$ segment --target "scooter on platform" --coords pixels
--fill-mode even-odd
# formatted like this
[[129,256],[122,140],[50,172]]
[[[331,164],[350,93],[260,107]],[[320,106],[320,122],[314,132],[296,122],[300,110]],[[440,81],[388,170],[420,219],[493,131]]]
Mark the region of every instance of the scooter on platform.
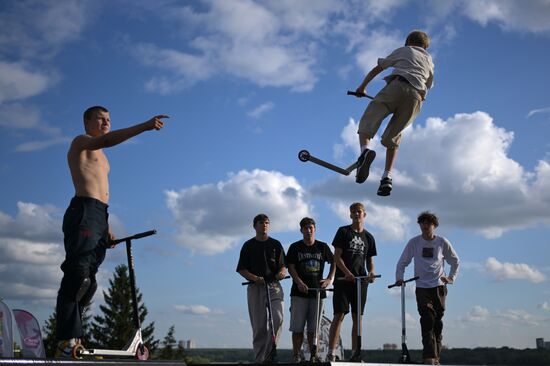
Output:
[[[405,307],[405,291],[406,283],[414,281],[419,279],[419,275],[414,277],[406,280],[404,280],[400,286],[401,290],[401,309],[402,331],[402,335],[401,339],[402,351],[401,355],[399,359],[399,363],[408,364],[414,363],[411,358],[406,342],[406,330]],[[395,283],[387,286],[390,289],[398,285]]]
[[[366,302],[368,290],[369,280],[373,280],[375,278],[381,278],[381,275],[373,275],[371,276],[355,276],[356,292],[357,301],[356,310],[357,327],[356,338],[356,349],[350,359],[350,362],[363,362],[361,352],[362,354],[362,322],[360,321],[361,317],[361,298],[362,288],[361,283],[366,282],[365,294]],[[340,277],[336,280],[345,280],[345,277]]]
[[87,349],[81,344],[75,345],[72,350],[72,356],[76,359],[81,359],[87,357],[134,357],[140,360],[147,360],[149,357],[149,351],[143,342],[137,297],[136,284],[134,268],[134,260],[132,252],[132,240],[143,238],[156,234],[156,230],[152,230],[115,240],[109,243],[113,246],[125,242],[126,246],[129,274],[131,289],[132,304],[133,310],[133,320],[134,330],[133,335],[126,345],[122,350],[98,349]]

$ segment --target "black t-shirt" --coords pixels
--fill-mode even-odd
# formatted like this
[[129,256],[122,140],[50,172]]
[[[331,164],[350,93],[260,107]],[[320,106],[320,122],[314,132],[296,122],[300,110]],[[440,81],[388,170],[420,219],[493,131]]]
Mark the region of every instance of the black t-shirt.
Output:
[[[333,263],[333,255],[327,243],[316,240],[311,246],[306,245],[302,240],[292,243],[289,248],[286,259],[288,264],[294,264],[299,277],[309,288],[320,288],[320,281],[323,279],[324,267],[325,262]],[[299,291],[298,286],[293,282],[291,290],[291,296],[312,297],[316,297],[316,292],[310,291],[306,294]],[[321,298],[326,298],[326,293],[321,291]]]
[[281,267],[285,265],[285,257],[284,250],[281,244],[278,240],[268,237],[267,241],[259,241],[253,238],[245,242],[241,250],[236,272],[245,269],[257,276],[263,277],[268,282],[274,281],[274,276],[279,272]]
[[[365,265],[367,257],[377,256],[376,246],[374,238],[368,231],[364,230],[360,233],[355,232],[350,225],[339,228],[333,240],[332,245],[336,248],[342,248],[342,253],[341,257],[344,263],[354,276],[363,276],[367,275]],[[344,273],[338,268],[336,270],[336,277],[345,277]]]

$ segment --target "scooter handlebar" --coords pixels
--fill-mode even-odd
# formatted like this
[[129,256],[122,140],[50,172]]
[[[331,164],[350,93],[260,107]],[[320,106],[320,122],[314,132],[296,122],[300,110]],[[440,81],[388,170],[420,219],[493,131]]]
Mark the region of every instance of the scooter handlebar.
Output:
[[114,240],[109,243],[112,245],[116,245],[123,242],[130,240],[138,239],[156,234],[157,230],[150,230],[148,231],[136,234],[126,237]]
[[[378,275],[368,276],[355,276],[355,279],[364,279],[377,278],[381,278],[381,276],[379,273]],[[339,277],[335,279],[338,280],[346,280],[346,278],[344,277]]]
[[[413,277],[403,281],[403,284],[409,282],[414,281],[420,278],[418,277],[420,276],[416,276],[414,277]],[[398,286],[397,283],[395,283],[391,285],[388,285],[388,288],[392,288]]]
[[365,93],[358,93],[354,91],[347,91],[347,95],[355,96],[361,98],[361,97],[365,97],[370,99],[374,99],[375,98]]
[[[248,281],[240,283],[244,286],[245,285],[255,284],[254,283],[256,282],[252,281]],[[290,278],[290,276],[285,276],[282,280]]]
[[308,288],[308,291],[334,291],[334,289],[332,288]]

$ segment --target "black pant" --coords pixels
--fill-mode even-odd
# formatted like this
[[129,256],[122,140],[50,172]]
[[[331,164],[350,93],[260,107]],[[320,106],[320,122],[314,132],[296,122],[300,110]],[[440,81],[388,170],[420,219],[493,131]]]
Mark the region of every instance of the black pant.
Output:
[[[84,307],[90,303],[97,287],[95,276],[101,263],[103,262],[108,241],[108,220],[107,205],[96,199],[85,197],[74,197],[65,213],[63,221],[64,242],[66,257],[61,267],[64,273],[58,293],[56,308],[57,319],[56,324],[56,337],[59,341],[74,338],[82,338],[83,334],[82,323],[82,312]],[[79,294],[80,289],[87,277],[90,281],[89,286],[85,291]]]
[[447,293],[447,286],[440,286],[433,288],[416,288],[416,295],[418,311],[420,315],[423,349],[423,359],[434,358],[439,359],[441,349],[443,324],[442,320],[445,309],[445,301]]

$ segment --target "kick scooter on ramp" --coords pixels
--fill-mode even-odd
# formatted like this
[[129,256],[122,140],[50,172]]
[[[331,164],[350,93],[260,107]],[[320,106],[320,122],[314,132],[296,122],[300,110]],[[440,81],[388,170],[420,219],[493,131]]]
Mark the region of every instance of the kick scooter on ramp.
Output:
[[[361,317],[361,286],[362,282],[370,280],[376,278],[381,278],[381,275],[375,275],[371,276],[355,276],[356,289],[357,303],[356,311],[357,323],[356,346],[357,348],[351,357],[349,362],[363,362],[361,352],[362,344],[362,322],[360,321]],[[366,302],[369,282],[367,282],[365,292]],[[345,280],[345,277],[340,277],[336,280]]]
[[[298,155],[299,160],[303,162],[311,161],[316,164],[346,176],[350,175],[351,172],[357,168],[358,163],[355,162],[346,168],[343,168],[330,163],[314,156],[307,150],[301,150]],[[373,97],[369,95],[363,93],[359,93],[352,91],[347,91],[347,95],[351,95],[360,98],[365,97],[373,100]]]
[[[411,358],[406,342],[406,330],[405,307],[405,291],[406,283],[414,281],[419,279],[419,275],[414,277],[403,281],[400,287],[401,287],[401,309],[402,331],[402,352],[399,361],[399,363],[409,364],[414,363]],[[395,282],[394,284],[388,285],[388,289],[398,286]]]
[[143,342],[137,297],[136,284],[134,268],[134,260],[132,252],[132,240],[143,238],[156,234],[156,230],[152,230],[115,240],[109,243],[114,246],[125,241],[126,246],[132,302],[133,312],[133,318],[134,332],[132,337],[127,344],[122,350],[97,349],[86,349],[80,343],[73,347],[72,352],[72,356],[77,359],[81,359],[87,357],[101,356],[120,357],[134,357],[140,360],[147,360],[149,357],[149,351]]
[[309,288],[307,291],[316,292],[316,314],[315,318],[316,320],[314,338],[313,346],[310,352],[310,358],[309,362],[320,362],[320,359],[318,355],[319,345],[319,338],[321,319],[322,314],[321,303],[321,291],[334,291],[334,289],[320,288]]

